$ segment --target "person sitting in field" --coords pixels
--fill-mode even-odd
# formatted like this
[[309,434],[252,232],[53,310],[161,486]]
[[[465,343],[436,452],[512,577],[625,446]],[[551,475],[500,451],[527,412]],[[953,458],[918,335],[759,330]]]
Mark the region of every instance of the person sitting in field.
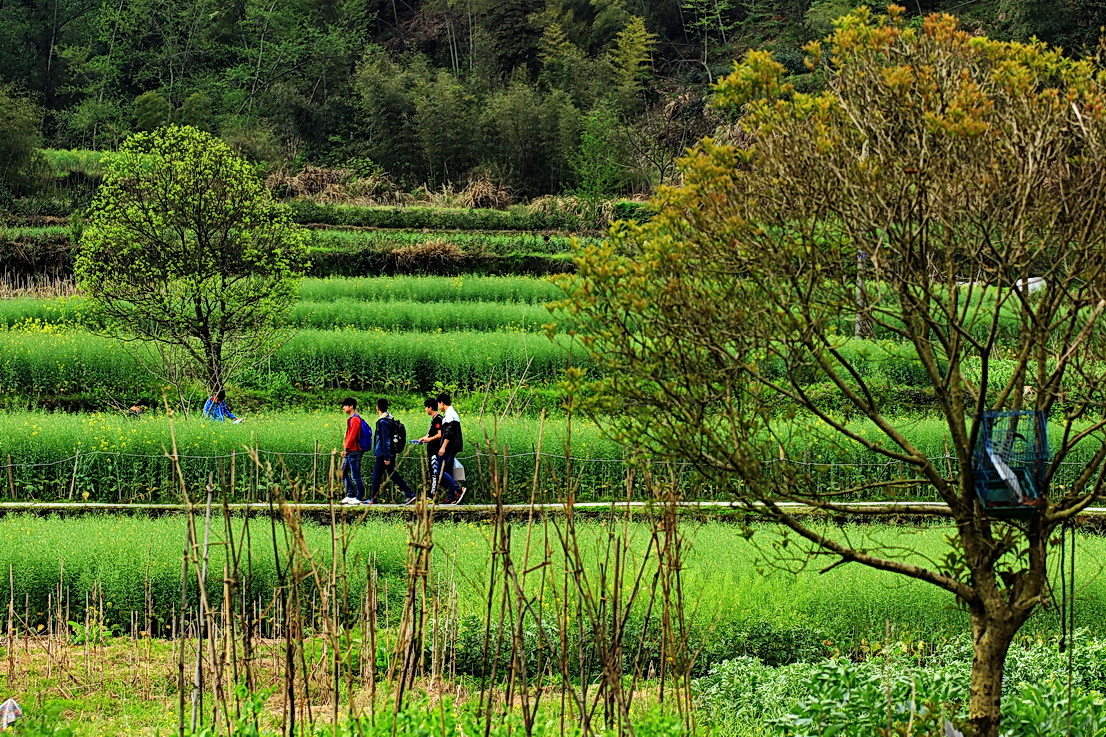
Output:
[[243,419],[235,416],[229,409],[225,400],[225,390],[219,390],[216,394],[209,397],[205,404],[203,411],[204,417],[210,419],[218,421],[232,420],[234,424],[239,424]]

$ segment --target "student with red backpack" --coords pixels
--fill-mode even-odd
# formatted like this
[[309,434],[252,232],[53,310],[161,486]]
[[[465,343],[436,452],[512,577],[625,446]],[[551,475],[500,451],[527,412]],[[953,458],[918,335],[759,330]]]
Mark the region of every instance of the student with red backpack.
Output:
[[341,467],[346,496],[340,503],[347,505],[363,504],[364,488],[361,466],[362,454],[372,447],[372,430],[356,411],[357,403],[356,398],[348,397],[342,400],[342,410],[348,417],[343,449],[341,453],[342,463]]

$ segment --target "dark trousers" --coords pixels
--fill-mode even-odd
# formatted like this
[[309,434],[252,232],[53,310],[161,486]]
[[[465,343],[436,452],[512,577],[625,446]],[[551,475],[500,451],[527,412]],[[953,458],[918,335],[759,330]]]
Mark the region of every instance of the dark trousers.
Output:
[[363,453],[359,451],[346,451],[346,455],[342,460],[341,468],[343,481],[347,496],[362,499],[364,495],[364,486],[361,466]]
[[[372,474],[371,489],[371,498],[375,503],[382,482],[388,478],[408,497],[415,496],[405,481],[396,471],[396,458],[376,457]],[[390,461],[389,465],[384,463]]]
[[[455,500],[460,492],[460,487],[451,475],[455,462],[456,454],[447,452],[445,455],[436,457],[440,465],[435,470],[435,482],[440,476],[440,483],[445,486],[446,490],[447,501],[451,502]],[[435,485],[432,485],[432,490],[435,494],[437,490]]]

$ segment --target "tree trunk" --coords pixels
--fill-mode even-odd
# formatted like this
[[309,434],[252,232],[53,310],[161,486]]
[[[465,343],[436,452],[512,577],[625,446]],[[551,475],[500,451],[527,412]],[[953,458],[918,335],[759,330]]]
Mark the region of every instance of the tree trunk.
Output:
[[1002,684],[1006,655],[1018,628],[1009,620],[996,618],[985,612],[972,612],[972,625],[974,650],[970,690],[969,715],[974,737],[998,737],[1000,728]]

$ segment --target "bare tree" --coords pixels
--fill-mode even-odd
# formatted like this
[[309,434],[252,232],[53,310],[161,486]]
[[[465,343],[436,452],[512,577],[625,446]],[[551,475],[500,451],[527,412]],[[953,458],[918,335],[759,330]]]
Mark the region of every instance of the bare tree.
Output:
[[[782,82],[783,69],[766,53],[754,52],[718,88],[720,105],[745,107],[744,125],[753,140],[745,149],[704,140],[683,164],[684,185],[661,194],[652,223],[622,226],[603,247],[582,250],[564,307],[578,318],[578,339],[603,369],[593,400],[626,408],[611,431],[653,457],[680,457],[732,490],[736,505],[769,515],[837,565],[854,562],[929,582],[950,592],[970,613],[975,652],[970,685],[970,722],[977,737],[998,735],[1004,660],[1016,632],[1049,598],[1049,539],[1102,492],[1106,282],[1106,92],[1100,70],[1037,44],[1011,44],[970,36],[949,16],[930,16],[917,30],[904,26],[901,8],[891,7],[888,17],[875,18],[864,8],[840,21],[833,37],[807,51],[834,71],[826,93],[799,95]],[[989,411],[1024,409],[1044,413],[1053,429],[1052,457],[1037,479],[1041,499],[1014,500],[1004,513],[984,505],[973,460]],[[921,488],[941,498],[956,530],[945,559],[929,562],[908,551],[862,546],[790,514],[784,502],[799,502],[837,514],[888,514],[893,507],[857,505],[857,500],[913,499]],[[935,412],[945,426],[949,458],[930,459],[912,428],[894,417],[869,379],[863,357],[881,346],[854,334],[859,288],[862,317],[876,336],[908,346],[932,387]],[[831,491],[810,467],[780,462],[803,426],[911,470],[910,478],[863,482]],[[1077,449],[1086,464],[1065,488],[1047,485]],[[844,404],[874,431],[867,432],[835,410]],[[1048,288],[1030,295],[1028,278],[1043,277]]]

